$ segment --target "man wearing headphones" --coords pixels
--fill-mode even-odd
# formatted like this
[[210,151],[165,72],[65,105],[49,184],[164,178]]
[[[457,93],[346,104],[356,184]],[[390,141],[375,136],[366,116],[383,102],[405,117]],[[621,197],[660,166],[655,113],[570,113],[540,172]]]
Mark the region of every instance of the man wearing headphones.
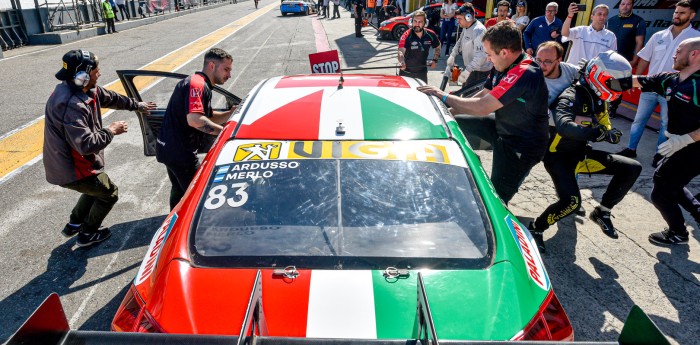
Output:
[[436,34],[432,30],[425,28],[427,25],[427,20],[426,13],[421,10],[415,11],[410,23],[411,28],[405,32],[400,39],[398,46],[398,60],[401,65],[399,75],[417,78],[427,83],[427,67],[426,63],[431,46],[434,50],[433,58],[430,65],[431,68],[435,68],[441,51],[441,44]]
[[496,17],[491,18],[485,22],[485,26],[487,29],[502,21],[509,20],[508,16],[510,13],[510,5],[508,1],[503,0],[498,2],[497,5]]
[[455,58],[461,52],[464,64],[464,69],[459,76],[458,81],[463,84],[469,84],[487,78],[490,71],[493,65],[487,58],[486,52],[484,50],[482,38],[486,31],[486,28],[479,21],[475,19],[473,7],[471,3],[466,3],[455,11],[455,17],[459,26],[463,29],[459,38],[449,56],[447,63],[450,67],[454,66]]
[[154,103],[139,102],[96,85],[100,74],[99,61],[96,55],[85,50],[71,50],[63,56],[63,66],[54,76],[63,82],[59,83],[46,103],[43,155],[46,178],[49,183],[80,192],[81,196],[71,213],[69,222],[61,233],[68,238],[78,234],[77,246],[84,247],[106,240],[111,234],[108,228],[100,226],[118,198],[118,190],[104,171],[104,148],[113,140],[114,136],[126,132],[128,128],[126,121],[116,121],[104,129],[102,125],[101,107],[116,109],[147,112],[155,107]]

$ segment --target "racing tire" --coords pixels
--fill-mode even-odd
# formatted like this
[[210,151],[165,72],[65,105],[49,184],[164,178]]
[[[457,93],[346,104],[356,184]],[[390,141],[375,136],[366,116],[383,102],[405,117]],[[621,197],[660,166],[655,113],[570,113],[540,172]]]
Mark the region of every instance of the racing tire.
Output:
[[288,14],[286,12],[282,12],[281,14],[282,16],[286,16]]
[[398,25],[392,29],[392,36],[393,36],[395,40],[400,40],[400,39],[403,34],[408,28],[407,26],[403,25]]

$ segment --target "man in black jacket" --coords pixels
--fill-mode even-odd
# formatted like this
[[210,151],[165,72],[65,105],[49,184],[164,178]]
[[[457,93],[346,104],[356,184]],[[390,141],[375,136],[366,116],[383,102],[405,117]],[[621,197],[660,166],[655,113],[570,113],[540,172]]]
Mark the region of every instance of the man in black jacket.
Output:
[[547,208],[535,221],[530,223],[529,228],[541,253],[545,251],[543,232],[555,223],[579,209],[582,200],[576,178],[579,173],[612,175],[613,177],[600,203],[589,216],[597,223],[605,234],[612,238],[618,238],[617,231],[611,221],[611,209],[622,200],[634,183],[642,170],[641,165],[633,159],[593,149],[588,145],[589,141],[619,143],[621,132],[611,126],[607,110],[607,103],[621,97],[622,92],[631,88],[632,78],[630,63],[623,57],[612,51],[607,51],[592,59],[581,69],[582,75],[578,83],[566,89],[552,104],[552,116],[556,127],[550,129],[550,145],[544,159],[544,165],[553,180],[559,200]]
[[111,235],[109,229],[100,227],[104,219],[118,199],[118,190],[104,171],[104,148],[112,141],[114,137],[127,131],[128,127],[126,121],[116,121],[106,128],[102,127],[101,107],[125,110],[139,110],[146,113],[155,107],[154,103],[139,102],[97,86],[97,81],[100,76],[99,60],[95,55],[85,50],[73,50],[63,55],[63,66],[55,76],[63,82],[58,84],[46,104],[43,155],[46,178],[49,183],[80,192],[81,196],[71,213],[69,222],[61,232],[66,238],[78,234],[77,246],[83,247],[103,241]]

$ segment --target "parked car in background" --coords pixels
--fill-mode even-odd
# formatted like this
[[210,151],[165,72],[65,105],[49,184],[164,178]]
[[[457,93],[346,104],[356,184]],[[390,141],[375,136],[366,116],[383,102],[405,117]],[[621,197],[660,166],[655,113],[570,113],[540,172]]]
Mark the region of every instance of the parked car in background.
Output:
[[[415,11],[405,16],[397,16],[381,22],[378,29],[380,38],[387,39],[399,40],[401,36],[408,28],[409,21],[413,16]],[[440,33],[440,12],[442,4],[440,3],[425,5],[422,9],[425,12],[429,22],[428,28],[434,31],[439,35]],[[474,6],[476,19],[483,21],[485,14],[483,10]],[[459,30],[453,30],[453,38],[456,39]],[[464,2],[458,0],[457,5],[461,6]]]

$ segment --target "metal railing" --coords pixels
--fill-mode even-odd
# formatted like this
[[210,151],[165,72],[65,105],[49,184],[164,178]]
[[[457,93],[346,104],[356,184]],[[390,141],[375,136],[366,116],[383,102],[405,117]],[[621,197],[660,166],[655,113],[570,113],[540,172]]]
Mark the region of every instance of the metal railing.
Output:
[[22,24],[20,10],[14,9],[8,9],[4,10],[0,10],[0,46],[2,50],[6,50],[20,47],[27,44],[28,42],[27,36]]

